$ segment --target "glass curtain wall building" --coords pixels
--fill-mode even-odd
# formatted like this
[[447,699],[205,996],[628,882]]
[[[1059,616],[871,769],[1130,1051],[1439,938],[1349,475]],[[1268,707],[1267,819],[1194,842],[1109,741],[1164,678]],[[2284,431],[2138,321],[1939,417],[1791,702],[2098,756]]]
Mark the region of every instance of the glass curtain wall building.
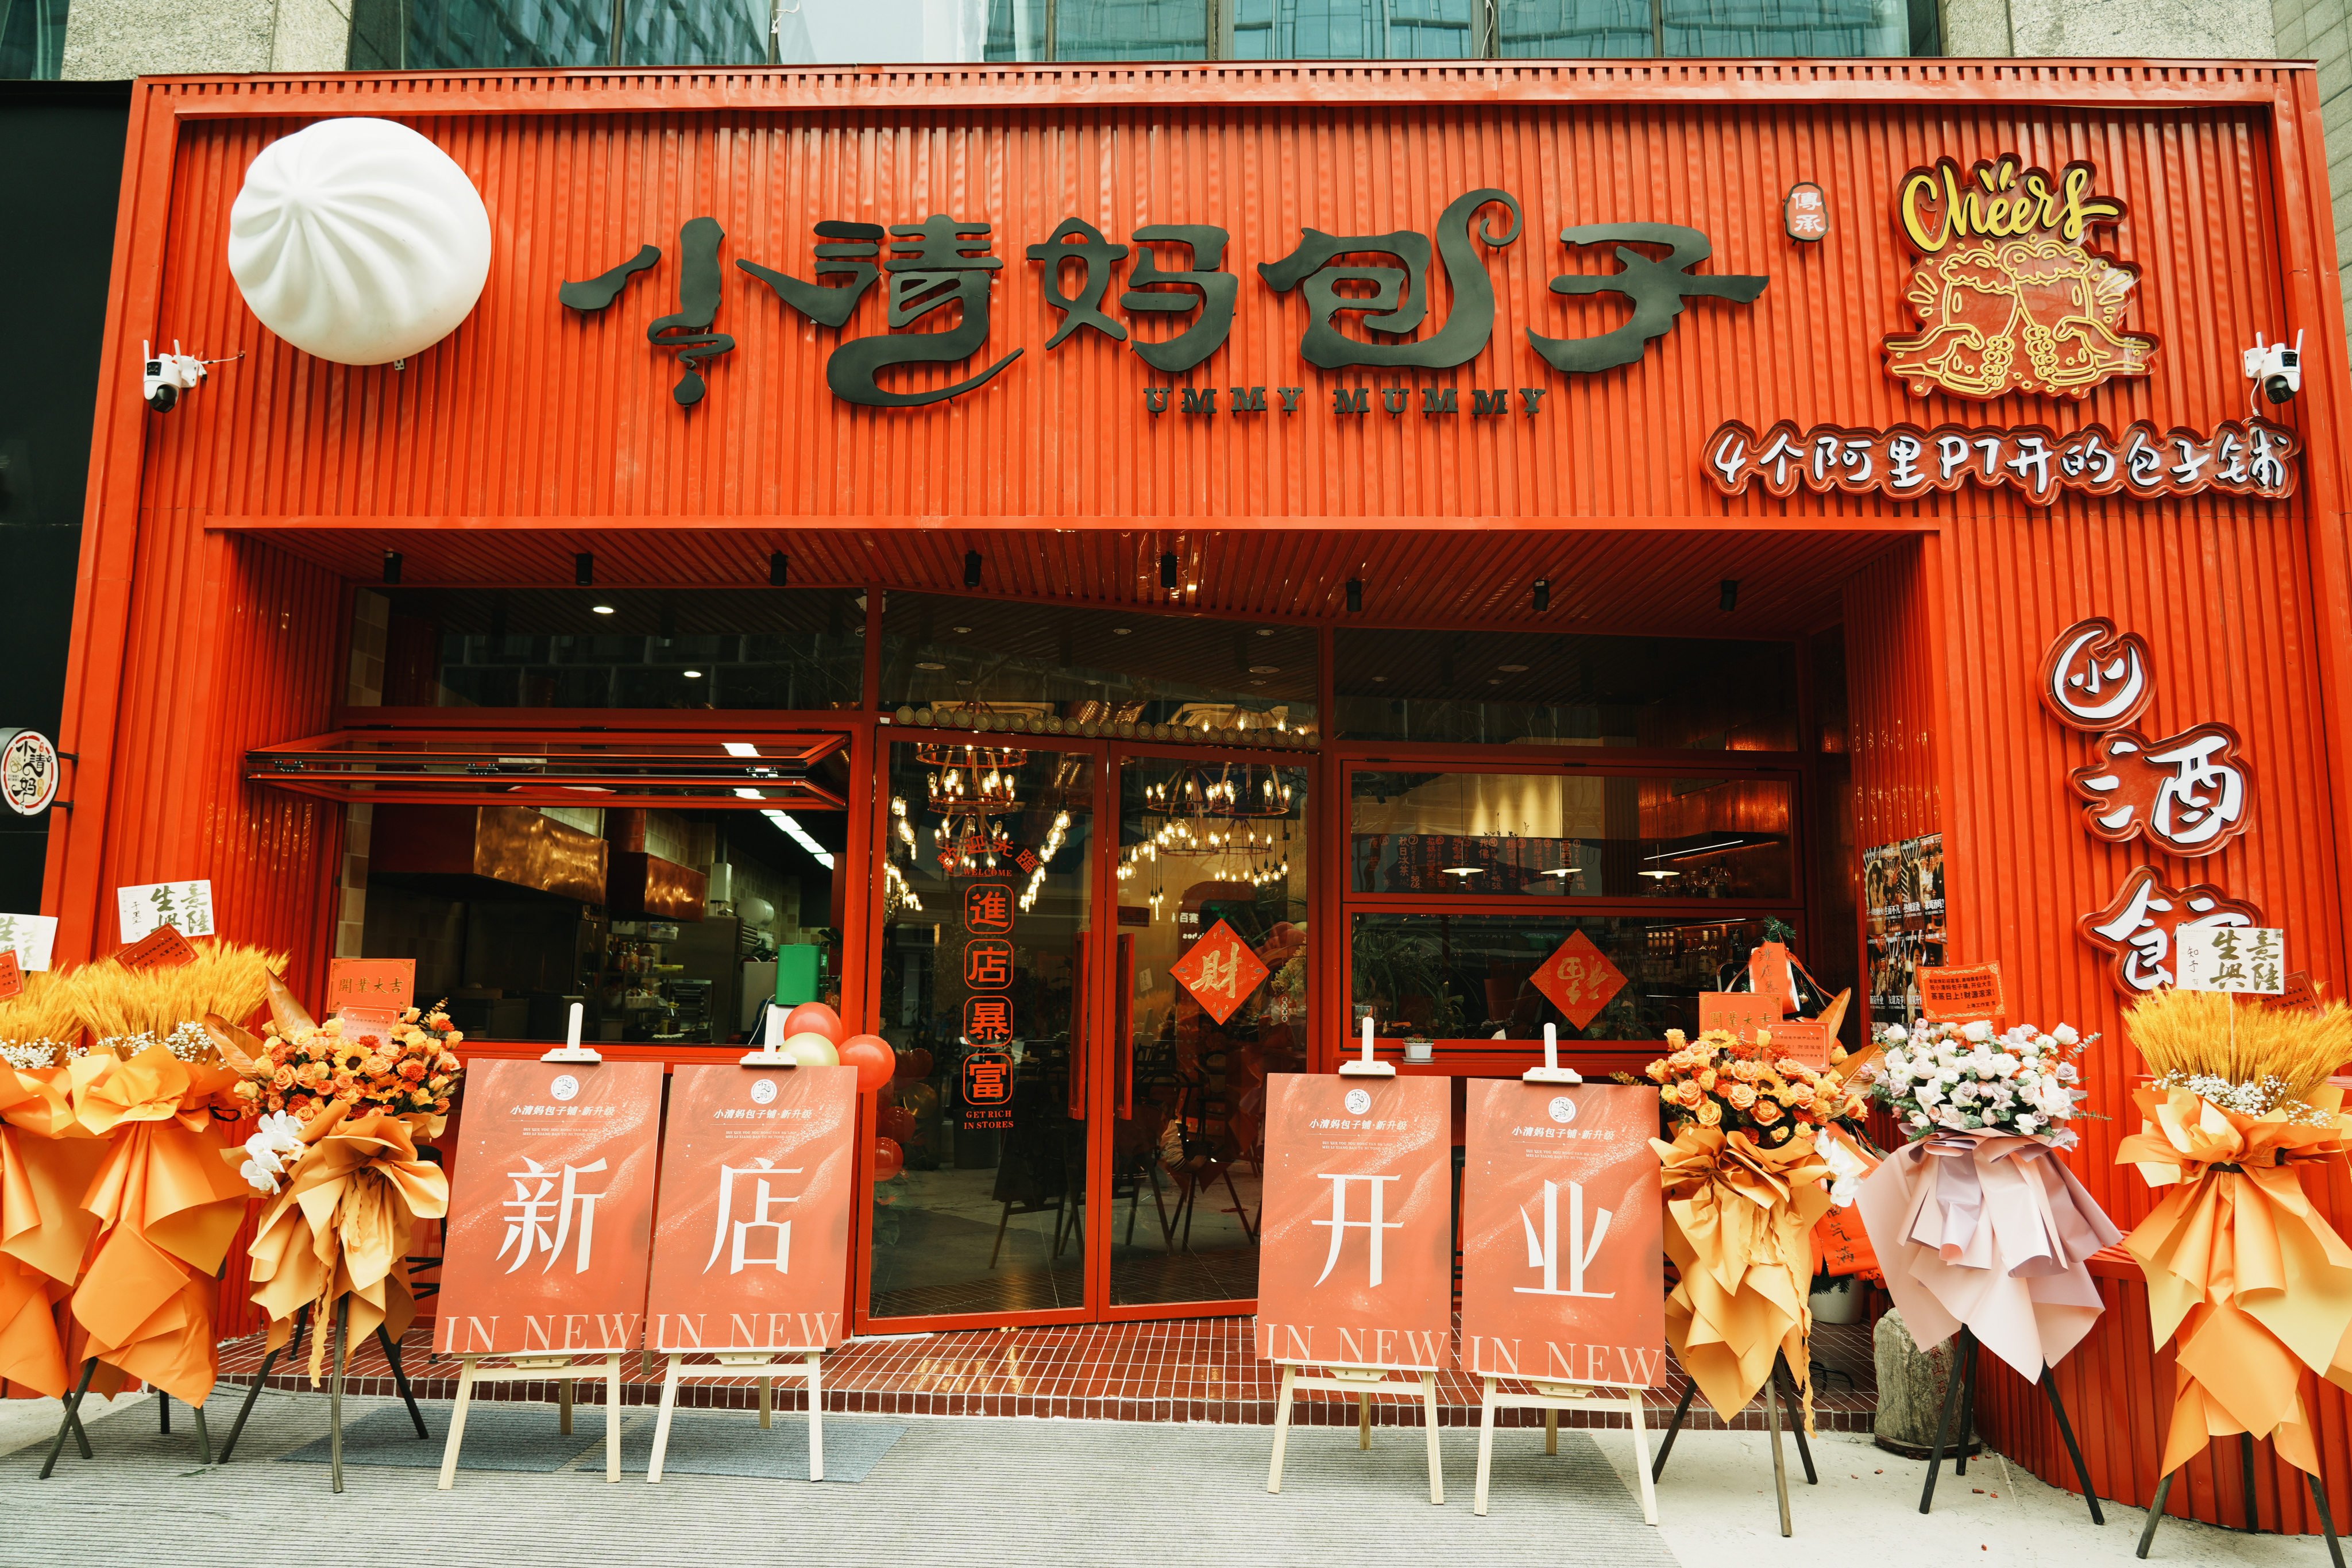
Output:
[[[1348,60],[1755,57],[1887,57],[1941,53],[1937,0],[357,0],[349,65],[355,69],[1073,61]],[[0,0],[0,15],[52,5],[61,18],[66,0]]]

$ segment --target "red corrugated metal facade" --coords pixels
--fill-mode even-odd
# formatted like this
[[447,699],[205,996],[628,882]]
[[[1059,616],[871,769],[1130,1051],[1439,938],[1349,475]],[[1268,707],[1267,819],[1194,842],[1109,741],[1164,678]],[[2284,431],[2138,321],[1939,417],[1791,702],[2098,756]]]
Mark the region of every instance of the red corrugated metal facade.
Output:
[[[1797,637],[1843,625],[1857,846],[1945,833],[1954,960],[2000,960],[2022,1013],[2105,1031],[2090,1073],[2103,1113],[2075,1165],[2126,1225],[2149,1206],[2137,1176],[2110,1167],[2134,1070],[2105,959],[2074,930],[2137,863],[2254,900],[2331,991],[2347,983],[2341,859],[2352,605],[2344,514],[2345,344],[2313,73],[2270,66],[1896,62],[1406,68],[1034,68],[149,81],[135,95],[65,733],[72,813],[51,835],[49,900],[71,957],[111,930],[111,888],[163,875],[211,875],[228,931],[291,949],[306,982],[325,956],[340,827],[334,811],[236,782],[246,748],[325,730],[342,689],[347,590],[398,549],[410,584],[564,584],[574,551],[595,551],[599,584],[684,587],[763,582],[768,551],[790,550],[796,582],[961,590],[964,552],[982,552],[989,593],[1037,602],[1155,605],[1163,550],[1198,584],[1175,607],[1345,624],[1344,582],[1366,584],[1365,625]],[[248,314],[224,263],[228,208],[257,151],[317,116],[394,115],[440,143],[482,190],[496,239],[488,286],[469,321],[403,370],[329,365],[278,341]],[[2111,381],[2084,400],[1917,398],[1884,369],[1914,261],[1890,216],[1906,169],[2012,153],[2047,168],[2086,160],[2130,215],[2100,246],[2140,268],[2128,328],[2159,340],[2152,375]],[[2244,415],[2243,346],[2307,331],[2305,392],[2273,416],[2304,437],[2300,492],[2289,501],[2062,498],[2049,509],[1974,488],[1903,504],[1868,496],[1722,497],[1705,476],[1702,445],[1720,422],[2210,426]],[[926,409],[856,409],[823,391],[834,343],[730,265],[739,257],[806,278],[817,221],[910,224],[936,212],[991,225],[1001,273],[985,356],[1023,355],[988,387]],[[2088,750],[2036,700],[2042,650],[2062,626],[2105,614],[2154,645],[2153,735],[2218,719],[2238,726],[2253,769],[2252,831],[2212,859],[2184,863],[2089,837],[2064,780]],[[1460,373],[1317,371],[1299,360],[1302,306],[1257,280],[1310,226],[1345,235],[1430,228],[1449,201],[1485,186],[1518,199],[1526,232],[1482,256],[1496,284],[1493,339]],[[1193,375],[1165,376],[1094,332],[1045,348],[1058,322],[1024,252],[1075,214],[1123,245],[1144,224],[1220,224],[1242,296],[1230,344]],[[1696,226],[1715,246],[1700,272],[1769,278],[1752,307],[1699,299],[1628,369],[1564,377],[1538,360],[1526,337],[1606,331],[1622,310],[1549,293],[1552,277],[1609,266],[1559,242],[1563,226],[1632,220]],[[2109,1493],[2143,1501],[2154,1487],[2144,1298],[2124,1288],[2066,1385]],[[706,214],[726,227],[725,354],[690,414],[670,400],[678,368],[642,331],[674,302],[679,226]],[[1543,388],[1542,412],[1496,418],[1332,415],[1334,387]],[[136,344],[174,338],[208,358],[245,351],[167,418],[136,401]],[[2053,1481],[2065,1465],[2026,1388],[1990,1375],[1985,1419],[1996,1440]],[[1297,414],[1148,414],[1147,385],[1303,386]],[[651,241],[670,258],[595,319],[559,307],[556,282],[604,271]],[[2352,1513],[2352,1410],[2331,1390],[2317,1401],[2339,1518]],[[1830,237],[1807,247],[1782,233],[1781,196],[1801,179],[1827,193]],[[2316,1528],[2290,1475],[2265,1493],[2285,1529]],[[2174,1508],[2221,1518],[2233,1482],[2180,1488]],[[1744,584],[1736,631],[1714,605],[1720,578]],[[1528,608],[1534,578],[1554,584],[1549,618]],[[1433,268],[1430,321],[1454,303]]]

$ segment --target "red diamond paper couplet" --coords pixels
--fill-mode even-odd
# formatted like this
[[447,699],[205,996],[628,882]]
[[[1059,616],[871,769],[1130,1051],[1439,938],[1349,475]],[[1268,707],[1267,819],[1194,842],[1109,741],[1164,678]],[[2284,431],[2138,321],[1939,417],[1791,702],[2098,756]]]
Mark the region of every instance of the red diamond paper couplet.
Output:
[[1536,972],[1532,982],[1579,1031],[1584,1029],[1626,984],[1626,978],[1580,930],[1570,936]]
[[1269,973],[1268,968],[1222,919],[1169,970],[1220,1026],[1255,990]]

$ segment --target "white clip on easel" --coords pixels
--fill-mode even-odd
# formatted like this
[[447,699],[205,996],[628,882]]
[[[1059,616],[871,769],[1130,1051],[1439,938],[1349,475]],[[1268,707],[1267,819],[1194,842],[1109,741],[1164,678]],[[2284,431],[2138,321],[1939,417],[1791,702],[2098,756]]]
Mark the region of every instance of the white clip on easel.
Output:
[[1376,1059],[1374,1054],[1374,1027],[1372,1019],[1368,1014],[1362,1021],[1360,1058],[1342,1061],[1337,1070],[1344,1077],[1392,1078],[1396,1076],[1395,1064]]
[[[715,1352],[713,1365],[688,1364],[683,1352],[664,1352],[667,1364],[658,1405],[658,1415],[646,1479],[649,1484],[661,1482],[679,1387],[688,1381],[730,1381],[754,1374],[759,1377],[759,1425],[763,1430],[772,1426],[774,1384],[778,1379],[799,1379],[805,1383],[808,1396],[810,1481],[823,1480],[822,1398],[821,1368],[824,1347],[792,1346],[762,1350]],[[740,1064],[748,1068],[769,1070],[797,1068],[798,1060],[782,1050],[783,1012],[772,1005],[767,1013],[761,1047],[740,1057]],[[797,1356],[797,1362],[779,1359]]]
[[1581,1076],[1573,1069],[1560,1067],[1558,1058],[1557,1026],[1548,1022],[1544,1027],[1544,1063],[1542,1067],[1529,1068],[1522,1074],[1522,1081],[1533,1084],[1559,1084],[1575,1085],[1583,1083]]
[[[467,1419],[476,1384],[552,1380],[559,1384],[559,1432],[568,1436],[573,1429],[573,1390],[581,1373],[593,1373],[606,1383],[606,1449],[608,1483],[620,1481],[624,1348],[599,1352],[562,1352],[502,1355],[505,1365],[483,1368],[479,1355],[463,1355],[437,1485],[440,1491],[453,1489]],[[541,1061],[553,1064],[599,1064],[602,1054],[582,1044],[583,1004],[570,1005],[566,1044],[541,1055]]]

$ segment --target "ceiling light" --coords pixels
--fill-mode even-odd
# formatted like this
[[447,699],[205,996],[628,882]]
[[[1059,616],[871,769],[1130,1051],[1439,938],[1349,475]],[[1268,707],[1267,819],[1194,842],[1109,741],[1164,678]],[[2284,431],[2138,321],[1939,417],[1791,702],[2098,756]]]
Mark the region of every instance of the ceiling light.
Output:
[[615,607],[610,605],[603,604],[591,605],[592,613],[604,616],[609,616],[615,613]]
[[1279,667],[1267,664],[1257,664],[1247,667],[1250,674],[1256,675],[1268,675],[1279,672]]
[[1441,874],[1465,878],[1479,874],[1486,868],[1478,866],[1441,868]]
[[1276,628],[1270,627],[1260,627],[1255,629],[1255,635],[1263,637],[1275,636]]
[[1668,869],[1644,869],[1636,874],[1648,879],[1662,880],[1679,877],[1679,872]]
[[1579,868],[1560,868],[1544,870],[1538,874],[1546,877],[1559,878],[1567,878],[1577,874]]
[[1649,861],[1654,861],[1690,858],[1728,848],[1744,847],[1746,841],[1739,837],[1694,848],[1672,850],[1643,858]]
[[802,826],[788,813],[771,808],[761,813],[829,871],[835,868],[835,857],[809,835]]
[[1370,678],[1373,683],[1384,683],[1388,678],[1381,675],[1376,675]]
[[919,670],[929,671],[941,671],[947,668],[943,662],[924,660],[917,662],[915,668]]
[[686,669],[681,672],[685,679],[702,679],[703,672],[698,669]]
[[960,635],[969,635],[972,629],[970,626],[956,626],[951,628],[954,633]]
[[762,791],[751,787],[737,787],[733,792],[734,795],[739,798],[760,800],[766,798]]
[[1500,679],[1496,677],[1489,677],[1486,683],[1490,685],[1499,685],[1503,683]]
[[1262,679],[1252,679],[1249,683],[1254,687],[1264,687],[1267,682]]
[[740,742],[723,742],[723,748],[730,756],[741,757],[756,757],[761,754],[755,744]]
[[1527,671],[1528,668],[1526,664],[1506,663],[1496,667],[1499,671],[1509,674],[1523,673]]
[[1132,628],[1121,626],[1112,628],[1112,635],[1125,637],[1132,635]]

